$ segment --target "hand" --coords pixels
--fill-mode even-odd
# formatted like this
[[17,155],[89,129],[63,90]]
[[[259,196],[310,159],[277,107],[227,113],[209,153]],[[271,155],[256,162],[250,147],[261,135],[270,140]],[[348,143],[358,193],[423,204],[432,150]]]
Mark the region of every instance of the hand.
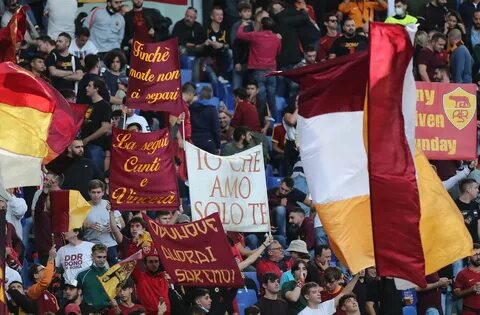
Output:
[[287,198],[283,197],[285,198],[282,198],[280,202],[281,206],[287,206],[288,201]]
[[276,33],[277,38],[282,39],[282,36],[281,35],[277,33],[277,35]]
[[267,247],[271,244],[274,239],[272,235],[270,234],[265,234],[266,237],[264,242],[263,243],[264,246]]
[[441,277],[443,278],[440,278],[438,282],[437,282],[440,287],[447,287],[451,282],[451,280],[445,277]]
[[213,42],[209,39],[208,38],[205,42],[206,47],[207,46],[210,46]]
[[475,283],[472,288],[475,293],[478,294],[480,293],[480,283]]
[[118,304],[116,300],[114,299],[113,298],[110,302],[111,306],[116,310],[120,309]]
[[154,37],[155,34],[155,30],[152,28],[150,28],[148,32],[148,35],[152,37]]
[[240,63],[236,63],[238,64],[235,64],[235,71],[240,72],[242,69],[242,65]]
[[472,172],[478,165],[478,159],[474,159],[476,160],[471,161],[468,167],[469,167],[469,168]]
[[54,244],[49,251],[49,253],[48,260],[51,261],[55,259],[57,254],[57,252]]
[[277,227],[273,226],[270,227],[272,233],[275,233],[277,231]]
[[82,142],[85,147],[88,143],[90,141],[86,138],[81,140],[83,141]]
[[165,303],[163,298],[161,296],[159,301],[158,308],[158,313],[156,314],[161,315],[162,315],[167,311],[167,307]]
[[267,134],[268,128],[267,126],[265,127],[262,129],[261,128],[261,133],[265,135]]
[[107,211],[111,212],[111,205],[109,201],[107,201],[107,203],[106,207]]

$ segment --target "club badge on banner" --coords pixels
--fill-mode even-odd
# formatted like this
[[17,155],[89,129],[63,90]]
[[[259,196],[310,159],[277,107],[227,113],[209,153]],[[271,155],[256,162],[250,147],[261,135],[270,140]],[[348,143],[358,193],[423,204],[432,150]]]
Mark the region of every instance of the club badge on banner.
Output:
[[262,146],[260,145],[237,154],[224,157],[211,154],[200,149],[190,143],[186,143],[186,154],[192,212],[192,220],[202,219],[213,213],[219,213],[223,226],[227,231],[248,232],[268,232],[270,224],[268,202]]
[[134,38],[132,46],[127,97],[127,106],[130,108],[140,109],[150,111],[182,112],[181,101],[181,86],[180,69],[177,38],[173,38],[167,41],[152,43],[142,43]]
[[173,283],[186,286],[217,287],[241,287],[245,284],[232,253],[218,214],[214,213],[203,219],[186,224],[161,225],[151,219],[147,215],[143,215],[163,266],[172,279]]
[[140,133],[114,128],[112,136],[110,187],[110,197],[113,209],[120,210],[160,210],[177,209],[179,205],[178,186],[174,163],[170,143],[170,136],[167,129],[149,133]]
[[475,160],[477,148],[476,86],[472,84],[440,83],[416,82],[417,93],[416,138],[417,145],[421,148],[429,159],[442,160]]

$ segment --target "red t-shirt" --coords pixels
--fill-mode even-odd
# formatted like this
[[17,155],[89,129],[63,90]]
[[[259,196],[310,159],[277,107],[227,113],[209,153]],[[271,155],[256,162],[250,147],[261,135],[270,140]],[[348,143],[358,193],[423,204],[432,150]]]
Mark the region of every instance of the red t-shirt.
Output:
[[[141,305],[137,304],[135,304],[131,307],[128,307],[122,304],[118,304],[122,315],[127,315],[135,311],[140,311],[145,312],[145,308]],[[114,309],[113,308],[109,310],[108,315],[116,315],[116,313]]]
[[250,101],[244,100],[245,101],[240,101],[237,105],[235,109],[234,115],[231,121],[231,126],[234,127],[244,126],[248,127],[252,131],[261,132],[261,126],[259,120],[258,113],[256,107]]
[[321,61],[328,58],[328,53],[330,50],[334,41],[342,35],[338,34],[337,35],[333,37],[326,35],[320,38],[319,45],[317,51],[317,59],[316,57],[317,62]]
[[339,295],[342,292],[343,288],[342,286],[338,286],[333,292],[329,293],[329,292],[325,290],[321,292],[321,298],[322,302],[324,302],[332,299]]
[[[456,289],[465,290],[472,287],[476,283],[480,282],[480,272],[475,272],[469,268],[465,268],[459,272],[456,278],[454,285],[454,290]],[[473,308],[480,309],[480,295],[474,294],[469,294],[463,298],[463,305]],[[465,308],[462,312],[462,315],[476,315],[476,313],[471,311],[466,311]]]
[[140,11],[135,11],[134,14],[134,34],[135,38],[141,42],[146,43],[154,42],[153,41],[152,37],[148,34],[148,29],[145,23],[142,13],[141,9]]
[[285,143],[286,139],[286,132],[284,127],[283,124],[282,124],[275,126],[272,133],[272,142],[273,142],[277,143],[278,147],[282,150],[284,150]]
[[428,48],[423,48],[420,52],[418,57],[417,64],[420,65],[425,65],[427,69],[426,69],[428,76],[431,81],[433,81],[433,79],[435,68],[442,66],[445,66],[446,64],[445,60],[442,59],[442,55],[439,53],[435,52]]

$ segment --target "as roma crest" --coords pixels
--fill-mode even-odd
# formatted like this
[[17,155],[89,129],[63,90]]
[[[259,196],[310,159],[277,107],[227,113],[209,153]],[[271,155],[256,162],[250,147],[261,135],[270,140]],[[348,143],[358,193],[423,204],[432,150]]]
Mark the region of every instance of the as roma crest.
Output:
[[475,114],[476,106],[476,100],[475,95],[467,92],[463,89],[461,87],[457,87],[456,89],[448,93],[443,95],[443,106],[445,114],[450,122],[459,130],[464,129],[470,122],[473,118]]

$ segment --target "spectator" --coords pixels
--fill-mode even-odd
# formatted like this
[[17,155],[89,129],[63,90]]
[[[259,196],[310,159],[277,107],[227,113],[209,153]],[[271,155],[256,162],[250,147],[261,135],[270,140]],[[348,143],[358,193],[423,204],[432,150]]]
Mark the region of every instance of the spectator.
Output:
[[26,202],[23,198],[19,198],[15,196],[13,187],[5,190],[7,195],[8,195],[7,204],[6,219],[9,223],[13,225],[16,234],[21,241],[23,237],[23,229],[21,221],[28,209]]
[[337,309],[339,309],[343,312],[348,315],[360,315],[361,311],[359,303],[356,298],[355,294],[345,294],[340,298]]
[[37,314],[37,307],[36,303],[29,298],[26,294],[22,283],[18,281],[13,281],[8,284],[8,288],[7,292],[10,297],[11,298],[7,299],[8,311],[12,314],[21,314],[25,313],[32,314]]
[[49,251],[48,260],[46,267],[38,264],[35,264],[31,266],[28,272],[28,276],[33,285],[28,289],[27,294],[28,297],[36,302],[37,306],[37,314],[44,314],[47,312],[51,312],[56,313],[59,309],[57,301],[54,295],[48,291],[48,287],[51,283],[54,275],[54,261],[57,253],[54,244]]
[[[109,210],[110,206],[107,200],[102,199],[105,193],[105,184],[99,180],[92,180],[89,185],[89,192],[90,198],[89,202],[92,206],[92,208],[84,222],[83,226],[84,228],[84,240],[107,247],[107,260],[109,264],[113,266],[117,261],[117,248],[116,250],[117,243],[113,237],[111,231]],[[122,229],[124,225],[120,212],[116,211],[114,215],[120,221]]]
[[230,34],[230,43],[232,47],[233,53],[233,60],[234,68],[232,81],[233,89],[236,89],[242,86],[244,81],[247,68],[247,64],[249,53],[249,43],[237,39],[237,33],[240,26],[244,24],[244,32],[251,32],[254,30],[254,26],[252,22],[252,7],[250,3],[246,2],[240,2],[238,5],[238,14],[240,15],[241,19],[233,24]]
[[284,159],[284,169],[285,175],[289,176],[292,174],[293,168],[299,157],[299,153],[297,141],[296,136],[297,135],[296,128],[297,121],[298,115],[298,98],[296,97],[290,100],[288,106],[285,108],[282,123],[286,133],[285,134]]
[[248,127],[240,126],[234,130],[233,134],[234,142],[226,144],[221,151],[221,156],[227,156],[236,154],[246,150],[250,148],[250,142],[252,138],[250,129]]
[[324,287],[325,281],[324,275],[326,270],[330,267],[332,256],[332,251],[328,245],[317,245],[315,249],[315,254],[313,262],[309,264],[308,268],[309,280],[313,281],[323,287]]
[[[135,283],[131,278],[128,278],[120,289],[117,295],[118,301],[114,299],[112,301],[112,307],[108,314],[111,315],[126,314],[124,315],[130,314],[135,311],[139,311],[145,313],[145,309],[142,305],[133,303],[133,295]],[[164,314],[160,313],[162,315]]]
[[420,24],[419,29],[428,32],[435,30],[441,32],[443,31],[444,26],[445,22],[445,18],[448,12],[448,8],[446,6],[448,0],[431,0],[421,8],[417,17]]
[[286,258],[284,254],[284,248],[277,240],[273,240],[269,245],[266,250],[266,256],[259,261],[256,266],[257,276],[258,280],[261,281],[266,273],[274,273],[280,278],[283,272],[289,270],[293,264],[293,260],[290,258]]
[[[1,28],[6,28],[15,12],[23,6],[19,4],[19,0],[4,0],[6,10],[1,17],[1,22],[0,24]],[[37,32],[38,27],[33,14],[27,14],[27,31],[25,34],[25,40],[30,43],[39,37],[38,30]],[[31,13],[30,9],[27,5],[26,11]]]
[[111,105],[100,96],[100,91],[106,89],[104,81],[100,79],[96,79],[89,82],[86,89],[86,95],[92,99],[92,104],[87,111],[81,130],[82,140],[85,147],[87,157],[92,160],[99,170],[104,171],[105,147],[105,136],[111,128]]
[[342,291],[342,287],[340,284],[343,280],[343,275],[340,269],[336,267],[329,267],[325,270],[324,274],[325,286],[325,290],[321,292],[322,301],[326,301],[334,298],[339,295]]
[[212,299],[211,299],[209,291],[207,289],[199,288],[195,290],[193,294],[193,303],[206,313],[208,313],[212,306]]
[[380,314],[381,310],[386,314],[393,314],[400,315],[402,314],[403,302],[401,291],[397,289],[393,278],[389,277],[381,278],[377,276],[375,267],[371,267],[366,269],[366,275],[371,279],[367,283],[367,288],[366,309],[368,314]]
[[433,78],[433,82],[437,82],[450,83],[450,72],[448,66],[441,66],[436,68],[435,69],[435,70]]
[[49,81],[49,80],[45,75],[46,68],[45,63],[43,58],[39,56],[35,56],[31,59],[30,64],[30,69],[35,76],[43,79]]
[[83,76],[83,72],[80,60],[76,57],[69,53],[68,49],[71,42],[71,38],[69,34],[63,32],[59,34],[56,43],[56,50],[50,52],[46,60],[46,64],[52,84],[57,90],[69,89],[77,91],[77,82],[81,80]]
[[455,298],[463,299],[463,313],[469,314],[474,313],[476,309],[479,309],[480,305],[480,245],[474,242],[472,255],[469,259],[470,265],[458,273],[455,280],[453,294]]
[[[70,313],[69,311],[72,307],[72,305],[77,305],[80,310],[78,314],[91,314],[95,313],[95,309],[90,305],[86,303],[83,299],[82,290],[78,286],[78,282],[75,278],[71,280],[66,282],[64,287],[63,294],[65,301],[65,306],[60,308],[60,311],[56,314],[65,315],[69,315]],[[91,249],[90,251],[87,256],[91,256]],[[91,262],[90,260],[90,265],[88,266],[90,268]]]
[[271,117],[270,112],[265,100],[259,97],[259,93],[258,84],[255,80],[250,80],[246,85],[246,91],[248,95],[248,101],[256,107],[261,128],[261,133],[266,135],[268,130],[270,126]]
[[107,6],[104,8],[97,7],[88,14],[84,21],[83,26],[89,28],[91,33],[90,39],[99,52],[99,56],[102,60],[106,53],[116,48],[121,48],[121,44],[124,36],[125,28],[125,22],[124,18],[120,13],[120,8],[123,2],[122,0],[107,0]]
[[324,20],[324,25],[326,29],[326,34],[320,38],[319,45],[317,49],[317,61],[324,61],[328,59],[328,54],[334,41],[342,35],[337,31],[338,27],[338,18],[336,12],[332,12],[325,15]]
[[84,199],[89,200],[88,187],[91,180],[103,178],[100,171],[91,160],[84,157],[84,146],[81,139],[75,139],[69,147],[67,147],[67,152],[65,156],[61,156],[53,165],[48,165],[52,169],[62,169],[64,177],[63,185],[61,185],[62,189],[71,189],[80,191]]
[[288,303],[288,313],[292,315],[296,315],[305,308],[307,304],[304,298],[301,294],[301,290],[304,285],[307,274],[307,268],[305,263],[301,260],[296,260],[291,269],[292,273],[294,276],[294,280],[284,283],[281,290],[283,296]]
[[406,26],[407,25],[412,24],[416,24],[417,22],[417,18],[408,14],[407,15],[407,10],[408,6],[406,0],[395,0],[395,15],[393,16],[389,16],[385,21],[385,23],[398,24]]
[[254,305],[247,307],[245,310],[245,315],[261,315],[261,310],[255,305]]
[[473,20],[474,12],[479,11],[480,11],[479,0],[466,0],[461,3],[459,7],[459,12],[464,22],[465,29],[469,29],[473,24]]
[[53,39],[48,36],[39,36],[36,40],[37,49],[41,54],[43,58],[46,58],[56,47],[56,43]]
[[205,31],[200,23],[196,21],[197,17],[197,10],[193,7],[188,7],[186,11],[183,19],[176,22],[173,28],[172,33],[172,37],[177,37],[178,43],[180,50],[180,54],[186,54],[190,56],[199,56],[199,53],[203,50],[206,37]]
[[235,110],[234,115],[231,121],[231,126],[235,128],[239,126],[246,126],[251,130],[256,132],[260,132],[261,130],[258,113],[256,108],[253,104],[249,102],[248,98],[248,94],[244,88],[239,88],[234,91]]
[[127,62],[125,55],[121,50],[116,49],[107,53],[104,59],[104,63],[107,68],[105,72],[101,75],[109,91],[111,96],[115,96],[118,89],[118,81],[120,77],[122,69],[126,66]]
[[354,287],[358,280],[359,276],[357,275],[347,284],[340,294],[333,299],[322,303],[321,294],[321,289],[317,283],[311,282],[307,283],[302,287],[301,294],[307,302],[307,307],[298,314],[300,315],[313,315],[317,314],[332,315],[336,312],[336,308],[338,305],[341,298],[345,295],[351,293]]
[[166,313],[170,315],[171,306],[168,294],[168,282],[162,269],[161,266],[158,255],[155,249],[148,254],[144,256],[145,271],[140,270],[140,266],[137,264],[132,274],[133,278],[137,284],[136,289],[137,296],[140,302],[140,304],[144,306],[147,315],[157,314],[158,309],[160,305],[158,304],[165,304],[166,308]]
[[303,57],[304,57],[296,66],[296,68],[314,64],[316,63],[317,56],[317,52],[315,46],[309,45],[304,48]]
[[127,116],[126,123],[127,127],[131,124],[135,123],[140,125],[141,132],[150,132],[150,127],[148,124],[146,119],[142,116],[138,115],[135,113],[135,109],[128,107],[126,110],[126,118]]
[[388,6],[387,1],[383,0],[361,0],[353,1],[345,0],[339,5],[338,9],[343,15],[347,16],[353,20],[356,27],[362,29],[366,23],[367,24],[374,19],[375,11],[385,11]]
[[133,9],[124,15],[125,25],[124,46],[132,46],[132,42],[134,34],[137,40],[143,43],[159,42],[168,39],[169,35],[169,28],[172,23],[170,19],[162,15],[159,10],[152,8],[143,8],[143,0],[133,0]]
[[276,225],[274,229],[279,236],[284,237],[286,236],[286,216],[297,206],[297,202],[301,202],[308,206],[312,206],[312,202],[305,194],[294,187],[294,183],[292,179],[286,176],[282,181],[280,187],[271,189],[268,192],[270,211],[270,217],[273,218]]
[[212,154],[218,154],[220,149],[220,127],[217,109],[215,107],[208,105],[203,105],[199,102],[203,100],[210,100],[214,94],[210,87],[205,87],[200,91],[199,100],[189,107],[191,117],[192,131],[192,141],[194,145]]
[[[302,240],[295,239],[291,241],[288,248],[285,251],[289,254],[292,259],[297,260],[301,260],[308,264],[310,257],[307,247],[306,243]],[[289,281],[294,280],[294,276],[292,270],[284,271],[280,280],[280,284],[283,288],[283,284]]]
[[454,29],[457,29],[461,31],[462,37],[463,38],[465,37],[466,33],[466,29],[463,23],[462,19],[460,15],[457,11],[451,11],[447,14],[446,19],[446,21],[444,30],[444,34],[448,36],[449,32]]
[[345,55],[352,54],[365,50],[368,46],[368,41],[366,37],[362,35],[356,34],[356,23],[354,19],[349,17],[344,20],[343,28],[344,34],[333,42],[332,46],[329,52],[329,59]]
[[480,11],[475,11],[475,12],[473,16],[473,24],[472,26],[467,28],[466,31],[466,44],[472,51],[479,43],[480,45]]
[[69,48],[69,52],[76,57],[79,58],[84,66],[85,58],[88,55],[96,55],[98,52],[98,50],[91,40],[89,40],[90,36],[90,32],[88,28],[83,27],[75,31],[75,40],[70,44]]
[[452,77],[451,80],[455,83],[472,83],[472,77],[473,59],[469,51],[464,44],[462,40],[462,34],[460,30],[456,29],[453,29],[449,32],[448,37],[449,45],[454,49],[451,55],[450,60],[451,73]]
[[271,157],[270,161],[274,168],[278,170],[280,176],[285,176],[284,163],[284,152],[286,140],[286,133],[283,124],[281,124],[274,127],[272,134],[272,148]]
[[[79,81],[78,86],[78,91],[77,95],[76,100],[79,104],[84,104],[93,105],[91,96],[87,96],[87,87],[90,81],[102,80],[99,75],[100,71],[100,61],[97,55],[92,54],[86,56],[84,60],[84,67],[85,73],[81,80]],[[108,100],[111,98],[108,90],[105,85],[101,85],[101,90],[100,88],[99,93],[104,100]]]
[[[75,26],[74,21],[76,16],[77,8],[77,1],[73,0],[47,0],[44,10],[44,16],[48,18],[48,35],[52,38],[57,38],[60,33],[64,32],[68,33],[73,38],[75,31]],[[76,57],[80,58],[79,56]]]
[[[210,82],[215,86],[219,81],[222,82],[223,78],[227,77],[228,72],[230,72],[233,66],[231,52],[228,42],[229,39],[227,31],[222,22],[224,17],[222,8],[215,6],[211,12],[211,23],[206,28],[206,38],[204,52],[205,56],[207,56],[204,62],[206,74]],[[215,64],[217,68],[217,72],[212,69]],[[221,76],[217,78],[217,74],[218,72]]]
[[474,243],[478,243],[479,240],[480,230],[478,226],[479,218],[479,205],[476,200],[478,196],[479,192],[479,184],[473,179],[468,178],[461,181],[459,185],[460,194],[459,198],[455,200],[456,205],[462,214],[467,228],[469,231]]
[[436,311],[437,311],[439,315],[442,310],[442,305],[441,290],[447,290],[451,280],[447,278],[439,277],[438,273],[434,273],[426,276],[427,288],[414,287],[417,292],[417,309],[419,314]]
[[265,273],[262,279],[261,283],[264,294],[257,302],[255,305],[259,307],[262,315],[287,315],[288,303],[279,297],[280,287],[279,278],[277,274],[273,273]]
[[93,306],[97,313],[109,308],[110,304],[110,300],[100,282],[99,277],[106,273],[108,269],[107,258],[107,247],[102,244],[95,244],[92,248],[92,252],[91,254],[93,263],[89,269],[85,270],[78,274],[77,279],[78,283],[77,287],[82,290],[85,302]]
[[92,264],[91,251],[94,243],[83,241],[83,233],[82,229],[78,228],[63,234],[64,239],[69,243],[59,248],[55,261],[56,268],[60,271],[63,271],[63,278],[66,283],[74,283],[78,273],[89,268]]
[[308,250],[313,250],[315,246],[315,235],[313,219],[309,217],[306,217],[305,211],[301,207],[297,207],[292,209],[289,214],[289,218],[288,222],[294,227],[294,231],[291,235],[290,239],[295,240],[299,239],[305,242]]
[[441,58],[441,53],[444,49],[446,42],[446,38],[444,34],[440,33],[435,33],[432,37],[429,43],[426,47],[422,49],[418,57],[417,64],[419,77],[421,81],[429,82],[433,81],[433,77],[435,68],[446,65],[446,62]]
[[221,143],[223,145],[232,141],[233,139],[233,133],[234,129],[230,126],[231,118],[231,117],[228,112],[224,111],[220,111],[218,114],[219,118],[220,131]]

